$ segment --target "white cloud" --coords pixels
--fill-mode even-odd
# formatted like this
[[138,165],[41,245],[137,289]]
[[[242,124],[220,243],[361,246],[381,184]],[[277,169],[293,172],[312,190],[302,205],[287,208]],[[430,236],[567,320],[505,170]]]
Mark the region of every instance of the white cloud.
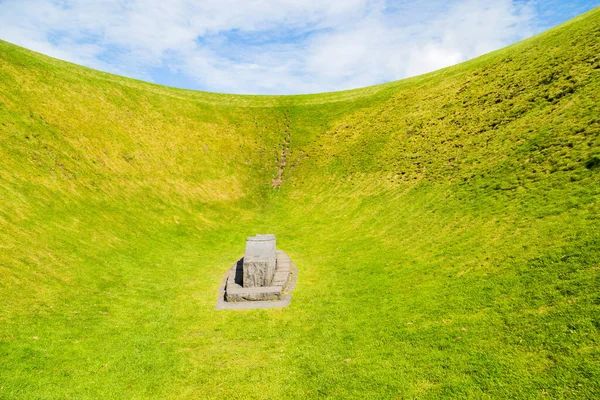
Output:
[[328,91],[368,85],[423,73],[462,61],[508,44],[532,34],[533,7],[518,0],[458,0],[451,2],[436,0],[415,5],[408,1],[360,0],[246,0],[171,0],[167,2],[156,0],[0,0],[0,38],[52,56],[107,71],[149,80],[152,72],[161,79],[172,73],[183,76],[203,90],[249,93],[290,93]]
[[501,47],[531,34],[531,22],[533,18],[533,9],[525,5],[517,5],[509,0],[473,1],[460,2],[433,15],[427,21],[405,22],[406,15],[373,13],[357,24],[313,39],[307,64],[309,71],[324,79],[322,85],[327,86],[330,81],[338,87],[351,87],[407,77],[449,66]]
[[448,49],[432,43],[427,43],[424,46],[412,49],[408,61],[406,64],[404,75],[409,76],[414,76],[427,71],[433,71],[448,66],[456,64],[466,59],[467,57],[457,50]]

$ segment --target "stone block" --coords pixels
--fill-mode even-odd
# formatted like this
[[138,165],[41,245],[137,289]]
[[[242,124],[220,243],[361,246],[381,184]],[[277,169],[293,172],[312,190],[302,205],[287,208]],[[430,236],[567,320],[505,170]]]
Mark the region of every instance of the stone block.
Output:
[[286,284],[289,278],[290,272],[289,270],[285,271],[284,271],[277,269],[277,270],[274,275],[272,283],[273,286],[280,286],[285,287]]
[[226,301],[231,302],[254,301],[279,300],[282,298],[282,286],[266,286],[268,287],[234,288],[227,288],[226,295]]
[[245,288],[260,287],[267,287],[271,284],[276,267],[276,243],[275,236],[271,234],[259,235],[247,238],[246,247],[243,260],[243,275],[242,286]]
[[277,265],[276,272],[279,271],[290,271],[291,267],[290,263],[288,262],[279,262],[278,260]]

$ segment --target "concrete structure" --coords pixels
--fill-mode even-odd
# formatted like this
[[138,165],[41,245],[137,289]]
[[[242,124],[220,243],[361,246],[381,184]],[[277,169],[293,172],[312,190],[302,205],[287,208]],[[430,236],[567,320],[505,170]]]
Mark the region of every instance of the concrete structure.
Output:
[[[239,261],[228,271],[227,283],[225,293],[225,299],[229,302],[255,301],[276,300],[280,300],[282,297],[290,276],[290,261],[286,254],[282,251],[276,251],[274,255],[276,267],[272,277],[267,285],[261,286],[246,286],[244,281],[246,274],[244,270],[248,264],[245,259]],[[256,269],[257,265],[267,268],[265,262],[251,266]],[[263,271],[258,274],[264,276]]]
[[275,236],[271,234],[259,235],[247,238],[246,247],[243,260],[243,288],[262,287],[270,285],[274,275],[276,267],[276,243]]
[[297,271],[295,266],[283,251],[275,249],[275,235],[257,235],[247,239],[245,256],[239,260],[229,269],[220,289],[216,309],[262,308],[285,307],[291,302],[291,292],[295,286]]

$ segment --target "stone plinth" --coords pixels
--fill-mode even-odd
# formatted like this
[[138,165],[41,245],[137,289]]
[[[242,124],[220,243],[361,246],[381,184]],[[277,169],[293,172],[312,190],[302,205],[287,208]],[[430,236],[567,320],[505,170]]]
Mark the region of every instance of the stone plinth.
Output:
[[246,287],[242,286],[242,277],[245,264],[240,261],[233,265],[228,272],[226,280],[224,293],[226,302],[268,301],[281,300],[285,297],[285,292],[290,280],[291,272],[291,262],[289,258],[283,251],[278,250],[275,252],[276,266],[274,276],[270,285],[262,287]]
[[267,287],[271,285],[276,267],[276,243],[275,236],[271,234],[259,235],[247,238],[246,247],[243,260],[243,273],[242,286],[245,288],[262,287]]
[[228,271],[219,290],[219,297],[216,309],[239,309],[284,307],[290,304],[291,298],[291,292],[295,289],[297,269],[285,252],[276,249],[275,235],[267,235],[256,235],[247,239],[245,253]]
[[228,288],[227,293],[227,301],[232,302],[255,301],[280,300],[282,296],[282,288],[279,286],[266,286],[268,287],[234,288]]

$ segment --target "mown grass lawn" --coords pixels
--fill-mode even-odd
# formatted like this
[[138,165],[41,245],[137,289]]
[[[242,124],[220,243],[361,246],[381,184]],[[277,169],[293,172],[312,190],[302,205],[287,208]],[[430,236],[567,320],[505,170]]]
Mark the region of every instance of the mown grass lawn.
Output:
[[[416,78],[353,91],[307,96],[231,96],[171,89],[105,74],[54,60],[0,41],[0,398],[595,398],[600,395],[600,13],[597,9],[544,34],[470,62]],[[242,253],[246,236],[271,232],[300,269],[291,307],[271,310],[215,311],[217,288],[226,270]],[[288,146],[282,186],[271,187]]]

